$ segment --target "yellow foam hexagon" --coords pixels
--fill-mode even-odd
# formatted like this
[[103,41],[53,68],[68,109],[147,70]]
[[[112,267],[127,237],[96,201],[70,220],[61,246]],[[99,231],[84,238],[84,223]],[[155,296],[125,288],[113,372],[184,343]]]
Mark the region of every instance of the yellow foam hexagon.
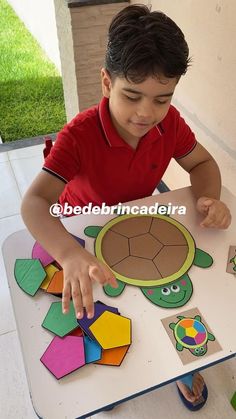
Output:
[[187,336],[193,337],[194,338],[198,333],[194,327],[190,327],[186,329],[186,332]]
[[126,345],[130,345],[131,341],[131,320],[127,318],[117,314],[108,311],[104,311],[101,315],[89,328],[92,333],[96,339],[103,349],[109,349]]

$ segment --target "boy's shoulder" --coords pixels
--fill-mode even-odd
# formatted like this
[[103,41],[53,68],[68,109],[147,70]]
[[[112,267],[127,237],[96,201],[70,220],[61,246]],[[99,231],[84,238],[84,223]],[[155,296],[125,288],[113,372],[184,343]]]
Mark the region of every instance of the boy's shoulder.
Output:
[[71,131],[79,131],[80,133],[89,129],[96,127],[98,124],[98,105],[95,105],[83,111],[78,113],[72,120],[65,125],[64,130],[65,128]]
[[173,127],[173,123],[178,123],[179,120],[181,116],[180,117],[180,112],[174,107],[176,106],[170,105],[170,107],[167,114],[161,123],[162,127],[166,129],[171,128]]

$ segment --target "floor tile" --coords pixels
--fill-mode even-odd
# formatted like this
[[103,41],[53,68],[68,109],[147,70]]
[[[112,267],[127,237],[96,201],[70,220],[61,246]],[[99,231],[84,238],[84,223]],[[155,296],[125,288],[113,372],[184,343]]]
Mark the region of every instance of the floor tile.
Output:
[[26,158],[38,156],[43,156],[43,152],[44,144],[40,144],[40,145],[31,146],[8,151],[9,160],[13,160]]
[[43,158],[42,154],[38,154],[22,158],[16,159],[11,159],[10,162],[12,169],[17,180],[17,182],[20,192],[20,193],[22,197],[36,176],[41,170],[43,163]]
[[37,417],[33,409],[29,393],[20,347],[16,331],[0,336],[0,355],[1,363],[0,386],[0,419],[36,419]]
[[8,153],[7,152],[4,152],[0,153],[0,163],[8,161],[9,157],[8,158]]
[[[1,250],[0,255],[0,305],[1,309],[0,324],[0,335],[9,331],[15,330],[16,326],[12,306],[11,299],[8,285],[4,263]],[[20,216],[18,215],[16,216],[8,217],[0,220],[0,246],[1,248],[5,239],[11,234],[16,231],[24,228],[23,222]]]
[[0,213],[0,219],[4,217],[13,215],[18,214],[20,210],[21,198],[19,190],[17,185],[16,180],[9,161],[5,161],[0,163],[0,176],[1,180],[0,185],[0,194],[1,198]]

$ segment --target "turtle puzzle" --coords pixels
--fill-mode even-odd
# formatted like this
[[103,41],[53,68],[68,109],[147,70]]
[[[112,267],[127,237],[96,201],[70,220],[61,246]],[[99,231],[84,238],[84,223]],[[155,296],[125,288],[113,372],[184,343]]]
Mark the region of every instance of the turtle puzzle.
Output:
[[126,284],[139,287],[146,298],[156,305],[165,308],[174,308],[183,306],[190,300],[193,290],[193,286],[188,272],[192,265],[204,268],[210,267],[213,262],[212,257],[204,251],[196,247],[194,239],[188,230],[178,221],[166,215],[154,214],[156,215],[122,215],[113,219],[103,226],[87,226],[84,231],[86,236],[95,238],[94,248],[96,257],[107,265],[113,271],[118,283],[118,288],[113,288],[109,285],[104,286],[105,293],[111,297],[117,297],[124,291]]
[[194,308],[170,317],[162,319],[162,323],[183,364],[186,364],[193,361],[199,357],[210,355],[222,349],[203,317],[197,308]]
[[[104,293],[110,297],[116,297],[122,294],[127,284],[132,286],[139,287],[144,296],[157,307],[170,308],[182,307],[190,300],[193,290],[192,282],[188,273],[192,265],[206,269],[212,265],[213,259],[208,253],[196,247],[194,239],[188,230],[181,223],[167,215],[154,214],[156,215],[123,215],[116,217],[103,226],[87,226],[84,231],[86,237],[95,238],[94,247],[96,257],[107,265],[113,272],[117,279],[118,288],[113,288],[109,285],[104,286]],[[100,302],[95,303],[95,317],[89,321],[86,316],[81,320],[77,320],[75,315],[72,300],[70,306],[70,315],[62,315],[61,300],[52,304],[43,322],[42,326],[56,335],[40,359],[44,364],[58,379],[87,364],[89,357],[99,364],[120,366],[131,344],[131,320],[120,315],[116,308],[105,305]],[[15,263],[15,277],[18,284],[28,295],[34,296],[38,290],[61,297],[63,288],[63,271],[60,265],[36,242],[33,247],[32,254],[32,259],[17,259]],[[199,334],[195,343],[186,342],[181,333],[183,326],[180,322],[186,320],[184,316],[171,322],[169,329],[174,331],[174,336],[178,343],[177,348],[179,352],[199,353],[199,356],[206,353],[208,341],[213,341],[214,335],[205,328],[198,313],[190,330],[198,330]],[[85,240],[78,237],[72,236],[85,248]],[[74,357],[74,347],[78,348],[78,357]],[[67,367],[62,359],[68,359]]]

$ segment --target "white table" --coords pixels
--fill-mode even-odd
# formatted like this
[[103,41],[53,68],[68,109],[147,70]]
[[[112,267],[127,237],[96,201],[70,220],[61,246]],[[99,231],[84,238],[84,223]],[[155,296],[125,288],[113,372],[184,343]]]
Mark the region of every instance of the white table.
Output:
[[[236,335],[235,331],[236,315],[236,276],[226,273],[226,263],[229,245],[236,245],[236,217],[234,217],[231,227],[226,231],[203,229],[199,227],[201,216],[196,213],[191,188],[182,189],[154,196],[135,202],[140,205],[152,205],[157,201],[164,204],[185,205],[187,209],[187,216],[177,215],[172,217],[184,224],[190,231],[195,239],[198,247],[210,253],[214,259],[214,265],[207,270],[192,266],[189,273],[194,289],[193,295],[188,304],[181,308],[170,310],[155,306],[146,299],[138,288],[127,285],[122,295],[116,298],[107,297],[99,285],[94,285],[94,299],[119,308],[121,314],[132,319],[132,344],[127,355],[120,367],[115,367],[90,364],[58,381],[53,377],[40,361],[41,356],[54,336],[40,326],[52,302],[60,300],[57,297],[40,292],[33,298],[24,293],[18,286],[14,278],[14,265],[16,258],[30,258],[34,241],[27,230],[16,232],[7,238],[3,246],[3,252],[20,341],[33,405],[38,416],[44,419],[84,418],[100,411],[103,407],[130,399],[157,388],[195,370],[199,370],[230,358],[236,354]],[[197,306],[224,350],[207,357],[198,358],[184,367],[162,324],[161,319]],[[84,216],[80,215],[62,220],[68,231],[85,239],[87,249],[93,253],[94,239],[85,237],[83,233],[84,228],[89,225],[102,225],[115,216]],[[236,198],[224,188],[221,197],[229,206],[233,215],[236,215]]]

